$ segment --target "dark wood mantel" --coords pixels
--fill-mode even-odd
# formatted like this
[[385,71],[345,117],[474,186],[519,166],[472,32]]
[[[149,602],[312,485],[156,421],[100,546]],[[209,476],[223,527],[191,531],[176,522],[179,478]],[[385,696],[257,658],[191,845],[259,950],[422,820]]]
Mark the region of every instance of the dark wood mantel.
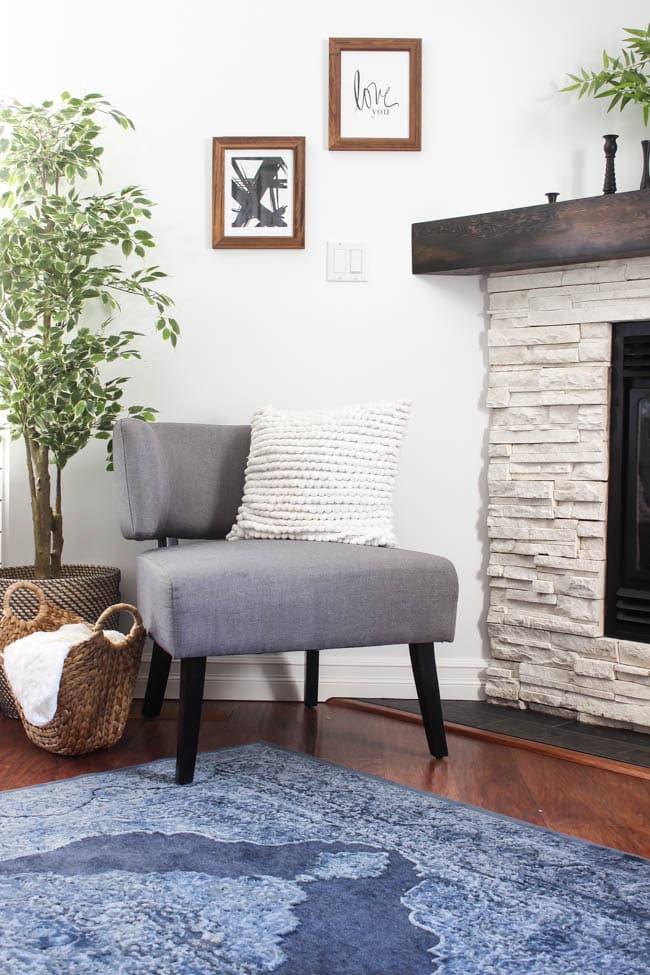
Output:
[[472,274],[496,271],[526,269],[603,260],[631,258],[650,255],[650,190],[636,191],[412,224],[412,257],[414,274]]

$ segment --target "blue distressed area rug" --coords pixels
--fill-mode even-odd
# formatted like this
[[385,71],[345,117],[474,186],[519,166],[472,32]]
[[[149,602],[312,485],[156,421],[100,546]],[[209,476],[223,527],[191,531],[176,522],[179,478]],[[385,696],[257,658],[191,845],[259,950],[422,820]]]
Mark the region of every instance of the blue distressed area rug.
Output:
[[0,794],[0,972],[23,975],[431,975],[646,975],[650,972],[650,861],[566,837],[262,743],[201,755],[193,787],[173,785],[173,762],[167,761]]

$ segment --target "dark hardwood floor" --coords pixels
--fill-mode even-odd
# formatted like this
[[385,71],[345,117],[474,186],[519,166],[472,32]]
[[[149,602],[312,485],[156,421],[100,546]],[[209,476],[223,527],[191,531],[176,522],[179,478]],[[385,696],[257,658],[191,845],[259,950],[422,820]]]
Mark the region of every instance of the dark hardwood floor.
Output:
[[[453,730],[448,732],[449,759],[436,762],[428,754],[421,724],[364,712],[333,700],[309,711],[299,703],[255,702],[206,703],[199,747],[204,751],[248,742],[267,741],[404,784],[650,858],[650,781],[604,769],[579,765],[559,757],[535,753],[493,741],[483,741]],[[77,758],[53,756],[28,743],[18,722],[0,717],[0,789],[8,789],[146,762],[175,754],[175,702],[166,702],[160,718],[151,722],[140,718],[137,704],[122,741],[112,749]]]

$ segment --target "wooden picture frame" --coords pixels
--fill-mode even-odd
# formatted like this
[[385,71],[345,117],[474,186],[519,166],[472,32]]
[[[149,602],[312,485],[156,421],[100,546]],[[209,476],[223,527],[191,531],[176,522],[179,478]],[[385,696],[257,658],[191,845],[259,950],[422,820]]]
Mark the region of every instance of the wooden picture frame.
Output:
[[305,137],[214,137],[213,144],[212,248],[256,249],[265,248],[300,249],[305,247]]
[[329,38],[329,150],[396,150],[419,151],[421,147],[421,39],[347,38]]

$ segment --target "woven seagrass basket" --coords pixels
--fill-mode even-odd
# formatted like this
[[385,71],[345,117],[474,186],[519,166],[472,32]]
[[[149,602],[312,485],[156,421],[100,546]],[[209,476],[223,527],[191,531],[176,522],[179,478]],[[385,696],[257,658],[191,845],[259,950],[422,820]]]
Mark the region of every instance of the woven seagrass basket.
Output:
[[[101,614],[94,625],[92,635],[72,648],[66,657],[59,688],[56,715],[47,725],[34,726],[25,716],[18,702],[16,706],[28,738],[35,744],[48,751],[63,755],[80,755],[115,744],[122,737],[129,712],[146,634],[138,609],[128,604],[119,603],[109,607]],[[103,627],[111,617],[122,611],[130,613],[134,621],[130,631],[121,641],[113,643],[103,634]],[[59,609],[46,602],[43,596],[41,604],[42,620],[53,620]],[[80,622],[71,613],[64,622]],[[0,667],[3,662],[4,648],[0,653]]]
[[[120,601],[120,570],[112,567],[85,565],[68,565],[63,567],[61,579],[38,580],[38,589],[43,591],[50,604],[73,613],[76,617],[88,622],[94,621],[105,608]],[[12,589],[12,617],[32,623],[39,606],[33,586],[14,586],[19,581],[34,582],[34,566],[19,566],[0,569],[0,598]],[[0,666],[0,713],[13,718],[19,717],[3,671]],[[0,620],[0,650],[18,636],[2,641],[3,620]],[[56,623],[50,627],[39,624],[37,630],[56,629],[62,623]],[[114,628],[119,624],[116,616],[108,622],[109,628]],[[32,629],[20,634],[27,635]]]
[[[0,704],[4,713],[9,717],[18,718],[19,714],[1,662],[1,655],[7,645],[36,631],[53,631],[65,624],[80,622],[78,616],[53,604],[47,603],[41,588],[28,581],[18,581],[6,588],[3,600],[3,611],[0,620]],[[31,618],[27,619],[17,615],[12,605],[12,598],[18,602],[22,596],[22,606],[29,605],[27,597],[32,601],[36,600],[37,614],[30,613]]]

